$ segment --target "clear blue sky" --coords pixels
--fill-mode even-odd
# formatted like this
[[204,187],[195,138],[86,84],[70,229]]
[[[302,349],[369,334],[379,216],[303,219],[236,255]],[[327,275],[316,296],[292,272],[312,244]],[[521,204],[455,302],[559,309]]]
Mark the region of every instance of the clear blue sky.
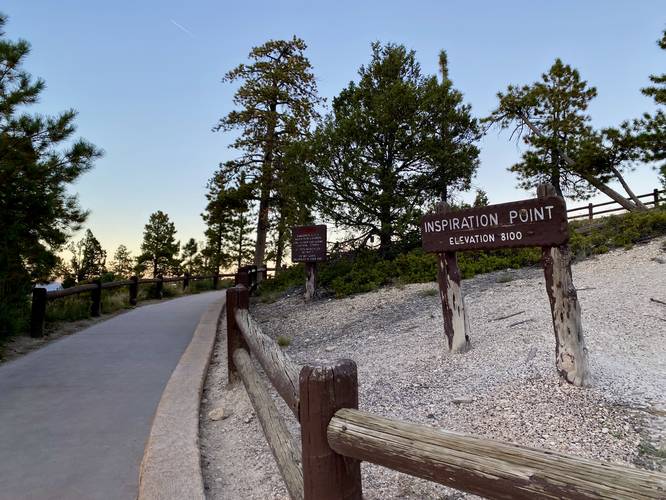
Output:
[[[665,1],[520,1],[410,2],[384,1],[286,2],[169,1],[5,0],[0,8],[10,19],[7,28],[9,38],[26,38],[33,47],[25,66],[32,74],[46,79],[47,88],[36,110],[48,114],[72,107],[79,111],[78,133],[105,150],[105,157],[74,186],[83,207],[92,210],[88,225],[111,254],[120,242],[136,251],[140,243],[143,227],[150,213],[161,208],[175,220],[179,239],[202,238],[205,183],[219,163],[234,156],[226,147],[232,137],[210,131],[217,120],[231,109],[233,88],[219,82],[224,73],[245,59],[250,48],[272,38],[298,36],[306,40],[321,94],[330,101],[356,74],[358,67],[368,61],[370,41],[397,42],[415,50],[425,72],[436,73],[437,53],[442,49],[448,51],[451,77],[479,117],[488,113],[496,103],[495,93],[510,83],[531,83],[559,57],[581,70],[582,76],[598,89],[599,95],[589,110],[596,126],[614,125],[654,108],[638,90],[647,84],[649,74],[665,72],[666,55],[655,44],[666,24]],[[482,163],[474,184],[486,190],[492,203],[530,197],[515,188],[516,180],[506,169],[519,158],[520,148],[505,135],[492,130],[482,143]],[[637,192],[649,192],[657,185],[657,173],[645,167],[628,177]]]

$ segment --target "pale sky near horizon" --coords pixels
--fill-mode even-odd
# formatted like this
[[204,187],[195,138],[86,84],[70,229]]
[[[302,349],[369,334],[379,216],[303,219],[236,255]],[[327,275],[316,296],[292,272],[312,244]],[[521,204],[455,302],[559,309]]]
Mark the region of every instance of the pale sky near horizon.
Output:
[[[77,133],[105,151],[104,158],[74,186],[83,207],[92,211],[86,226],[91,229],[111,256],[120,242],[137,252],[149,214],[162,209],[175,221],[181,243],[192,237],[202,239],[204,227],[200,215],[205,205],[205,184],[219,163],[236,156],[227,146],[233,137],[210,131],[219,118],[231,110],[234,87],[220,82],[224,73],[246,59],[249,49],[270,39],[299,36],[306,41],[321,95],[329,101],[356,76],[359,66],[369,61],[371,41],[402,43],[415,51],[425,74],[437,72],[437,53],[444,48],[448,52],[450,76],[477,116],[485,116],[496,106],[496,93],[508,85],[532,83],[559,57],[580,70],[582,76],[599,91],[589,110],[596,127],[611,126],[654,109],[652,101],[640,93],[650,74],[665,73],[666,54],[655,45],[666,25],[665,1],[527,1],[407,2],[387,1],[287,2],[161,1],[5,0],[0,10],[10,17],[6,29],[9,39],[26,38],[33,48],[23,67],[46,81],[47,87],[34,111],[52,114],[72,107],[79,112]],[[481,165],[473,185],[487,191],[491,204],[531,197],[516,187],[516,178],[505,170],[520,158],[521,146],[509,140],[509,134],[491,130],[481,143]],[[627,177],[636,192],[645,193],[658,186],[657,173],[645,165]]]

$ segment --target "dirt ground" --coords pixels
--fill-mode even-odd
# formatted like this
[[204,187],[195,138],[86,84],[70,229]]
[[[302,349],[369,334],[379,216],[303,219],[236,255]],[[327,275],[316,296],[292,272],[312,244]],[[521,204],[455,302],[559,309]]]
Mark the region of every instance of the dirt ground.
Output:
[[[650,469],[663,469],[666,452],[666,290],[666,239],[662,238],[626,251],[620,250],[575,264],[572,276],[577,287],[592,377],[585,388],[577,388],[562,382],[555,371],[552,324],[542,271],[538,268],[514,270],[480,276],[463,282],[471,326],[471,350],[464,354],[450,354],[445,347],[440,306],[435,283],[392,287],[339,300],[323,299],[306,305],[298,294],[270,304],[254,303],[251,312],[267,335],[290,339],[286,352],[298,363],[345,358],[355,359],[359,374],[360,408],[376,414],[548,450]],[[201,416],[201,447],[208,495],[215,499],[248,499],[289,498],[242,384],[227,386],[224,338],[220,338],[208,376]],[[362,470],[365,499],[477,498],[476,497],[364,462]],[[298,426],[285,405],[275,397],[298,443]]]

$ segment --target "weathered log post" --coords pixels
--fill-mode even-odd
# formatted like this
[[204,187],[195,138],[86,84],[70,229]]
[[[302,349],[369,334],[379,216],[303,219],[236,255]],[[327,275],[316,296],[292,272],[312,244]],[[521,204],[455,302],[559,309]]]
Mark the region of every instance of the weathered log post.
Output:
[[249,274],[246,268],[242,268],[235,274],[235,285],[243,285],[249,290],[251,286],[251,279]]
[[138,284],[139,278],[135,275],[130,278],[131,282],[129,286],[129,304],[133,306],[137,306],[138,288]]
[[[469,330],[469,325],[461,283],[461,274],[457,262],[456,252],[447,251],[438,253],[438,281],[444,324],[444,331],[447,338],[449,351],[461,353],[468,350],[470,345]],[[437,212],[443,214],[448,211],[448,206],[444,203],[440,203],[437,208]]]
[[188,289],[189,288],[190,274],[189,272],[185,272],[184,274],[183,285],[183,289],[184,291]]
[[231,383],[239,379],[233,358],[233,354],[236,349],[241,348],[249,350],[240,330],[236,320],[236,311],[239,309],[249,309],[249,291],[244,285],[238,285],[227,289],[226,294],[227,341],[228,382]]
[[593,203],[589,203],[588,206],[588,218],[591,222],[593,220],[594,212],[594,207]]
[[216,290],[218,289],[219,285],[219,271],[216,271],[214,275],[213,276],[213,289]]
[[317,262],[305,262],[306,277],[305,290],[304,297],[305,301],[309,301],[313,299],[315,295],[317,283]]
[[156,294],[156,298],[158,299],[162,299],[163,297],[163,276],[164,275],[160,274],[157,277],[156,288],[155,292]]
[[91,292],[91,309],[90,309],[92,317],[99,317],[101,314],[101,296],[102,294],[101,279],[97,279],[93,281],[96,286]]
[[[577,386],[583,386],[588,376],[588,364],[581,318],[581,311],[572,277],[571,266],[571,255],[568,244],[563,245],[542,247],[542,255],[545,281],[551,309],[556,345],[556,368],[560,375],[568,382]],[[537,196],[541,199],[557,195],[555,188],[549,184],[540,184],[537,190]]]
[[653,194],[654,208],[657,208],[659,205],[659,189],[655,188],[653,191]]
[[358,408],[357,366],[352,360],[339,360],[331,364],[317,366],[307,365],[301,369],[299,380],[300,403],[299,418],[301,426],[302,460],[304,487],[304,500],[362,500],[360,464],[358,460],[343,457],[332,450],[328,444],[327,431],[329,423],[336,411],[342,408]]
[[30,331],[31,337],[36,338],[42,337],[44,332],[44,327],[46,312],[47,296],[47,292],[46,288],[40,288],[33,288],[32,295]]

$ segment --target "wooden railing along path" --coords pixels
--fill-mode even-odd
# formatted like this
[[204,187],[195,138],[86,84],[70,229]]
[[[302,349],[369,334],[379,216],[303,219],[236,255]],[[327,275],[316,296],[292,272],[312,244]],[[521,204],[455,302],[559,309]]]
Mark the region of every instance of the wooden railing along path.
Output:
[[[301,366],[294,363],[261,328],[249,313],[249,291],[244,285],[227,289],[226,317],[227,321],[227,351],[230,382],[240,378],[246,389],[291,497],[300,500],[360,500],[362,496],[360,461],[366,461],[461,490],[495,499],[571,498],[608,499],[666,498],[666,474],[648,471],[441,430],[426,426],[382,417],[358,410],[357,364],[350,360],[339,360],[333,363]],[[253,363],[251,355],[258,361],[270,382],[300,423],[300,443],[295,441]]]
[[[615,201],[606,202],[597,204],[588,203],[588,205],[569,209],[567,211],[569,221],[570,220],[585,218],[592,221],[595,216],[605,214],[616,212],[621,212],[627,210]],[[666,194],[666,190],[660,190],[655,188],[653,192],[637,196],[637,198],[642,199],[651,198],[650,200],[642,202],[645,206],[654,208],[660,205],[660,194],[661,196],[661,202],[666,201],[663,196]],[[610,206],[613,205],[613,207],[607,209],[594,211],[597,208]]]
[[235,284],[242,284],[249,288],[253,288],[266,276],[268,269],[255,266],[243,266],[235,273],[203,275],[193,276],[188,273],[178,277],[164,277],[160,275],[155,278],[139,278],[133,275],[132,279],[109,282],[102,282],[99,278],[92,283],[48,292],[45,288],[37,287],[33,288],[32,297],[30,325],[30,333],[32,337],[41,337],[44,333],[44,325],[46,317],[47,302],[70,296],[86,293],[90,293],[90,314],[94,317],[101,316],[102,290],[111,290],[128,286],[129,304],[133,306],[137,305],[139,284],[156,284],[155,297],[161,300],[162,296],[164,283],[183,282],[183,291],[188,289],[191,281],[213,279],[213,289],[218,290],[220,278],[236,278]]

